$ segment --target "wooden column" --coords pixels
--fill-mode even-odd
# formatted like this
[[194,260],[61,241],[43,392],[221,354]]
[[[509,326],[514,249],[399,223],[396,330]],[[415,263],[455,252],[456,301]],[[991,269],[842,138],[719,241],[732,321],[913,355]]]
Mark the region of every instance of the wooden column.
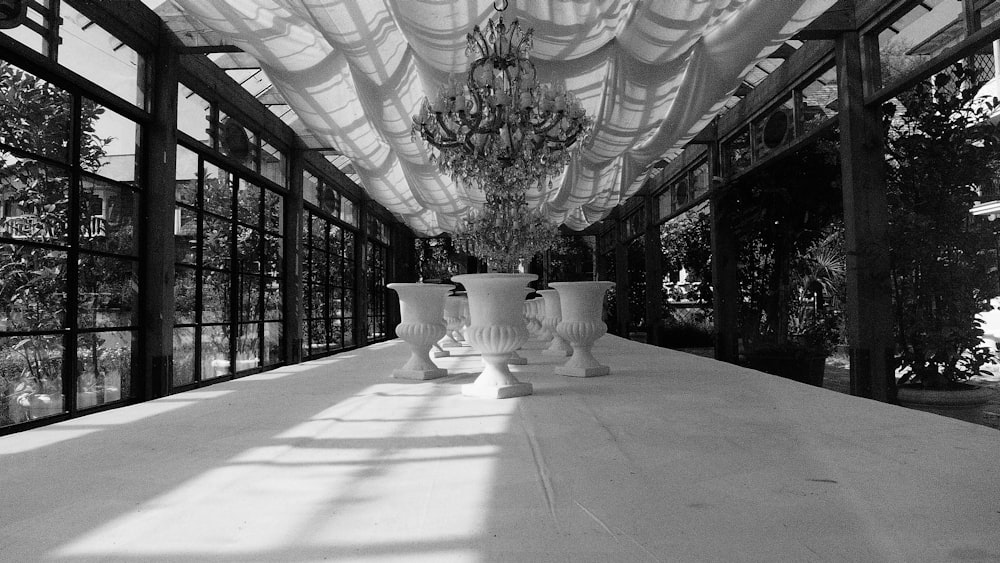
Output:
[[662,320],[661,315],[663,299],[662,247],[660,237],[660,229],[656,223],[658,216],[658,208],[654,196],[646,195],[644,197],[645,246],[644,244],[645,258],[646,309],[647,343],[660,344],[656,340],[657,330]]
[[172,378],[175,270],[174,211],[176,164],[176,126],[179,59],[170,32],[162,27],[152,59],[152,102],[153,122],[143,130],[146,161],[145,188],[141,200],[140,257],[140,298],[139,303],[140,359],[134,370],[135,399],[147,400],[168,395]]
[[727,205],[724,188],[715,180],[722,177],[721,154],[719,143],[716,139],[708,143],[708,154],[709,176],[711,180],[710,212],[714,327],[716,333],[715,342],[715,359],[736,364],[739,360],[739,312],[740,294],[738,273],[739,253],[738,241],[731,227],[731,211]]
[[628,250],[627,246],[623,241],[623,224],[619,221],[614,225],[616,236],[615,246],[616,300],[616,322],[619,335],[625,338],[629,337],[629,332],[630,319],[628,297],[629,293]]
[[302,280],[302,225],[304,208],[303,203],[303,174],[304,168],[303,147],[297,145],[291,152],[288,191],[285,197],[283,212],[283,268],[282,283],[284,294],[282,313],[283,327],[283,356],[286,363],[292,364],[301,362],[303,345],[302,322],[304,311]]
[[864,74],[878,69],[877,44],[866,38],[863,44],[858,32],[843,33],[836,41],[841,155],[847,266],[847,317],[851,367],[850,380],[851,394],[883,401],[894,401],[895,385],[893,374],[893,314],[891,296],[890,261],[887,230],[888,212],[885,189],[884,150],[880,120],[880,107],[866,107],[864,103],[865,86],[874,89],[879,83],[877,74]]
[[367,271],[367,261],[370,250],[368,236],[368,199],[363,195],[361,201],[358,202],[358,222],[359,230],[355,240],[355,292],[354,331],[355,345],[362,346],[368,344],[368,306],[370,298]]

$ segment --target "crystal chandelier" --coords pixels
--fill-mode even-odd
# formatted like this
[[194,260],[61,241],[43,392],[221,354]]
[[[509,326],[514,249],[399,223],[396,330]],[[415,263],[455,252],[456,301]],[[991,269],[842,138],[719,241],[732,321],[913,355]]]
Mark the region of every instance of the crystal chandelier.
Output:
[[463,79],[457,81],[454,75],[433,100],[425,99],[414,121],[412,133],[418,135],[432,147],[432,158],[443,172],[448,174],[456,181],[481,188],[487,193],[523,193],[533,187],[543,188],[546,182],[559,175],[569,162],[572,148],[589,133],[593,122],[573,95],[562,88],[538,83],[534,64],[527,58],[532,42],[533,29],[523,30],[515,18],[508,26],[501,17],[508,1],[503,0],[502,6],[493,5],[500,14],[495,22],[491,17],[485,29],[477,25],[467,36],[467,54],[474,59]]
[[453,244],[457,250],[476,256],[486,261],[490,270],[498,272],[515,272],[522,261],[528,261],[537,253],[557,247],[561,239],[558,229],[537,210],[528,210],[524,195],[494,195],[488,196],[486,205],[480,210],[475,211],[463,220],[459,228],[452,236]]

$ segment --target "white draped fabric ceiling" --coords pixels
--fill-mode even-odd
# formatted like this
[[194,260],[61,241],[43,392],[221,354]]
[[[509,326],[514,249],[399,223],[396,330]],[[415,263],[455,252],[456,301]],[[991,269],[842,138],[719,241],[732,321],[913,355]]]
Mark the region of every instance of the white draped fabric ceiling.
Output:
[[[506,21],[516,18],[535,32],[531,56],[541,81],[569,88],[596,122],[592,135],[561,178],[554,178],[550,189],[529,192],[529,205],[541,208],[552,221],[579,230],[597,221],[640,188],[655,161],[671,158],[718,113],[746,71],[832,5],[835,0],[512,0],[503,15]],[[411,138],[412,119],[425,95],[435,96],[450,74],[467,70],[466,33],[496,14],[491,0],[174,0],[183,10],[257,59],[268,76],[309,130],[350,158],[368,193],[422,236],[451,230],[483,198],[440,174],[422,140]]]

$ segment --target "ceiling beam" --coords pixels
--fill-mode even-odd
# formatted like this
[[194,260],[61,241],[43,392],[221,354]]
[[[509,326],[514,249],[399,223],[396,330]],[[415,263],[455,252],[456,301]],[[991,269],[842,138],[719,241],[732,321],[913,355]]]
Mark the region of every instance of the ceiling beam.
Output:
[[837,3],[796,34],[793,38],[802,41],[821,39],[834,39],[843,33],[857,29],[857,23],[855,17],[855,11],[854,0],[839,0]]

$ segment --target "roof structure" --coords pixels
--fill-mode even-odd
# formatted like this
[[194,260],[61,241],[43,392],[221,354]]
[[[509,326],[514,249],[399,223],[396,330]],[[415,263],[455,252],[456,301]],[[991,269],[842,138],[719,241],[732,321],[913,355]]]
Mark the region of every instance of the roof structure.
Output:
[[[496,14],[493,1],[387,0],[352,2],[341,0],[223,0],[211,3],[189,0],[149,1],[190,49],[201,49],[296,130],[311,148],[321,150],[378,201],[419,234],[430,235],[453,230],[461,217],[483,202],[481,196],[439,173],[424,142],[411,136],[412,117],[422,100],[467,67],[466,33]],[[636,2],[625,0],[528,2],[513,0],[503,15],[535,30],[531,54],[542,81],[564,86],[575,94],[597,123],[592,135],[561,178],[554,178],[551,188],[529,192],[529,205],[541,208],[552,221],[576,229],[584,229],[636,192],[658,162],[670,159],[719,112],[732,105],[739,90],[753,87],[779,64],[783,53],[797,46],[791,38],[833,4],[835,0],[791,0],[783,2],[717,0]]]

